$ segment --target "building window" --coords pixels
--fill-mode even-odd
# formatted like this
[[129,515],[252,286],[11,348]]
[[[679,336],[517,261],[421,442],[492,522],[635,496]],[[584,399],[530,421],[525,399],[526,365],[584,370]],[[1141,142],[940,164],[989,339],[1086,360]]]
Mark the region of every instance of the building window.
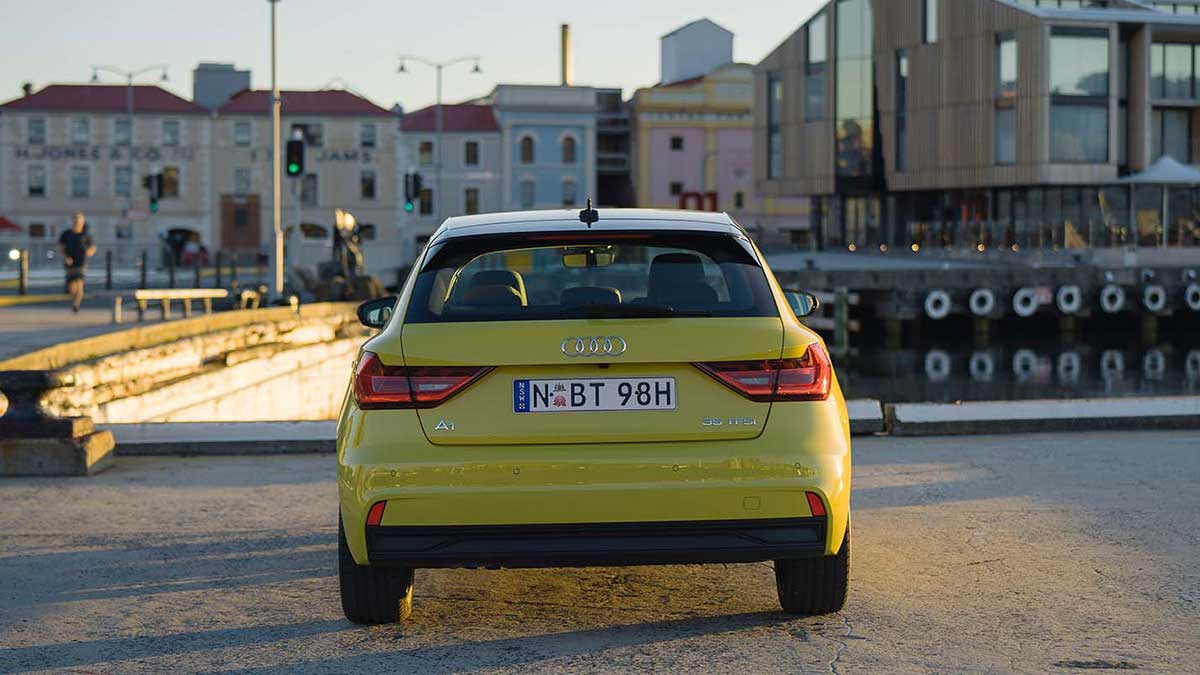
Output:
[[1051,107],[1050,118],[1051,143],[1050,156],[1051,162],[1106,163],[1109,157],[1108,146],[1109,41],[1107,29],[1054,28],[1051,35],[1050,70]]
[[419,197],[420,205],[419,214],[425,216],[433,215],[433,192],[432,188],[423,188],[420,191],[418,197]]
[[742,191],[736,191],[735,194],[735,208],[740,210],[745,208],[745,193]]
[[89,118],[73,118],[70,123],[71,132],[70,137],[71,143],[78,145],[89,144],[91,139],[91,127]]
[[909,61],[905,50],[897,50],[896,55],[895,91],[896,123],[895,171],[902,172],[906,169],[907,118],[907,88],[909,72]]
[[574,137],[570,136],[567,136],[562,139],[562,162],[565,164],[576,164],[576,141]]
[[114,119],[113,126],[113,145],[120,146],[130,145],[131,141],[131,126],[129,118]]
[[30,145],[44,145],[46,141],[46,122],[44,118],[29,118],[27,121],[27,143]]
[[873,10],[871,0],[837,0],[836,29],[835,99],[833,109],[837,114],[835,168],[836,175],[846,177],[866,177],[875,174],[874,153],[874,108],[873,23]]
[[1156,109],[1152,113],[1152,160],[1156,160],[1164,156],[1169,156],[1183,164],[1191,164],[1191,115],[1189,109]]
[[246,195],[251,193],[252,189],[252,175],[249,168],[236,168],[234,171],[234,193],[238,195]]
[[114,195],[122,197],[130,196],[131,182],[132,175],[128,166],[115,167],[114,174]]
[[669,185],[669,192],[671,196],[678,196],[682,195],[683,191],[683,182],[671,182]]
[[293,135],[298,131],[308,147],[323,147],[323,124],[317,123],[295,123],[291,127]]
[[178,146],[180,143],[180,124],[178,120],[163,120],[161,129],[162,135],[162,146]]
[[71,168],[70,181],[71,190],[70,195],[73,198],[86,198],[90,197],[91,191],[91,179],[90,168],[86,166],[76,166]]
[[360,147],[365,148],[375,148],[377,144],[377,126],[373,123],[364,123],[360,125]]
[[1194,45],[1190,44],[1164,43],[1154,43],[1151,47],[1151,83],[1152,97],[1158,99],[1194,99],[1200,94],[1195,85]]
[[684,146],[684,141],[683,137],[679,136],[671,136],[670,139],[670,150],[675,151],[679,151],[683,150]]
[[303,207],[317,207],[319,199],[319,189],[318,175],[313,173],[308,173],[301,178],[300,195],[300,202]]
[[45,197],[47,193],[47,181],[46,170],[44,166],[33,165],[28,167],[28,172],[27,193],[29,197]]
[[479,188],[464,188],[464,213],[467,215],[479,214]]
[[536,184],[533,179],[525,179],[520,182],[519,189],[520,204],[523,209],[529,209],[533,207],[535,202],[535,196]]
[[377,236],[377,228],[375,224],[367,223],[359,223],[357,226],[357,233],[361,240],[374,240]]
[[571,207],[577,205],[577,183],[573,180],[564,180],[562,183],[562,206]]
[[234,123],[234,144],[238,147],[248,147],[252,145],[253,141],[252,123],[248,121],[239,121]]
[[782,138],[780,125],[781,119],[783,96],[783,88],[782,81],[778,73],[769,73],[767,79],[767,96],[768,100],[767,111],[767,179],[780,178],[782,169]]
[[369,169],[361,170],[360,179],[360,190],[361,198],[371,200],[376,199],[376,171]]
[[29,237],[32,239],[45,239],[47,236],[47,229],[45,223],[30,223],[27,228]]
[[164,167],[162,171],[162,196],[170,198],[178,198],[180,194],[180,169],[177,167]]
[[466,141],[464,145],[464,166],[474,167],[480,164],[479,154],[479,142],[475,141]]
[[418,145],[418,161],[421,166],[429,166],[433,164],[433,158],[434,146],[433,141],[427,140],[425,141],[421,141]]
[[807,30],[807,53],[805,79],[805,121],[814,121],[824,119],[826,115],[826,72],[827,50],[827,25],[826,14],[822,11],[809,24]]
[[535,160],[535,143],[533,138],[529,136],[521,137],[519,151],[520,162],[523,164],[532,164]]
[[994,149],[994,162],[999,165],[1016,164],[1016,142],[1017,144],[1015,98],[1017,90],[1017,82],[1018,58],[1016,36],[1012,33],[1004,33],[997,36],[995,55],[995,78]]
[[923,42],[926,44],[935,44],[938,40],[938,4],[939,0],[923,0]]

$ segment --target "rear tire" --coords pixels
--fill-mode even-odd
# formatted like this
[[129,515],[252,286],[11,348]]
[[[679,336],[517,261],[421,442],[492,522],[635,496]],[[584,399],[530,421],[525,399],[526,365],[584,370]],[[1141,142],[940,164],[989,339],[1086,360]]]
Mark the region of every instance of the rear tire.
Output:
[[775,571],[778,596],[783,610],[788,613],[802,615],[817,615],[834,613],[843,609],[847,597],[850,557],[850,532],[848,527],[839,554],[805,559],[775,560]]
[[411,613],[414,572],[413,568],[391,567],[378,567],[357,564],[351,555],[339,515],[338,546],[338,566],[341,603],[346,618],[355,624],[377,624],[392,623],[408,619]]

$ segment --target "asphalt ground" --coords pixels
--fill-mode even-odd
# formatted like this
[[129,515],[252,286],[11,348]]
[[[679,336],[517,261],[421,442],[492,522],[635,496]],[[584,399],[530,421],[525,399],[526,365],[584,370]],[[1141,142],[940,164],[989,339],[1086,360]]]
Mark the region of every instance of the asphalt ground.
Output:
[[1194,431],[941,438],[867,438],[855,441],[853,561],[849,604],[839,616],[795,619],[778,611],[770,564],[491,571],[418,571],[413,620],[403,626],[355,627],[341,616],[335,573],[336,493],[331,455],[119,459],[115,468],[94,478],[0,480],[0,672],[414,672],[687,672],[792,673],[971,672],[1200,672],[1200,444]]

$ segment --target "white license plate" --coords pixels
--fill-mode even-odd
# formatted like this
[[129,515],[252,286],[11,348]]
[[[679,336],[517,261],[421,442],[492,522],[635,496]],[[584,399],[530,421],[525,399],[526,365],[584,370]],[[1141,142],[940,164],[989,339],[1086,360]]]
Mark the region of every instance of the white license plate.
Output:
[[513,409],[515,413],[657,410],[676,410],[676,383],[674,377],[656,378],[612,378],[513,380]]

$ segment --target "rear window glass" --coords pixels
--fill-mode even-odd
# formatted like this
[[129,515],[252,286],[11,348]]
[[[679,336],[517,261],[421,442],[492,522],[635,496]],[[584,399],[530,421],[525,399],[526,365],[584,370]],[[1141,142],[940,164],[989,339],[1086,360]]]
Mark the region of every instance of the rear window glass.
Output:
[[594,318],[778,316],[767,281],[747,240],[729,235],[691,232],[615,233],[576,233],[454,238],[434,246],[417,278],[405,321],[411,323],[541,320]]

